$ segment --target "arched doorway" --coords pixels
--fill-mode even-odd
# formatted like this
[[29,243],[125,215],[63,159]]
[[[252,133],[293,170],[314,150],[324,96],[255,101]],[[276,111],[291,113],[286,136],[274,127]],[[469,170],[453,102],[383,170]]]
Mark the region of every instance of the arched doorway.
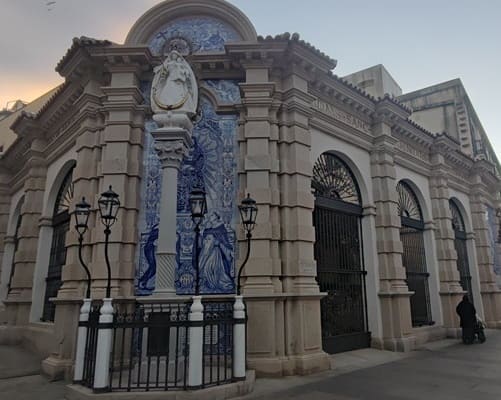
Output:
[[470,272],[468,260],[466,230],[464,220],[458,206],[454,200],[449,200],[449,204],[452,220],[452,227],[454,231],[455,238],[454,242],[457,255],[457,267],[460,274],[460,283],[462,287],[468,294],[470,301],[473,302],[472,279]]
[[321,302],[321,310],[323,349],[330,354],[370,346],[370,333],[368,329],[365,280],[366,273],[364,267],[362,249],[361,222],[362,212],[360,191],[352,171],[340,158],[330,153],[323,153],[314,165],[312,185],[315,197],[315,206],[313,217],[316,238],[314,250],[317,267],[317,278],[321,292],[328,292]]
[[401,218],[400,236],[403,247],[402,261],[406,271],[406,279],[409,290],[415,293],[410,298],[412,325],[417,326],[429,325],[433,324],[431,317],[431,309],[428,280],[429,274],[427,271],[424,238],[424,224],[422,211],[419,202],[415,193],[409,185],[404,181],[400,181],[397,186],[398,198],[398,212]]
[[57,296],[58,291],[61,285],[62,268],[65,264],[66,260],[66,235],[69,229],[70,219],[69,208],[73,199],[73,184],[72,179],[73,169],[71,169],[64,178],[56,198],[52,221],[53,231],[48,270],[46,281],[46,285],[42,318],[43,321],[54,321],[55,311],[55,305],[49,299]]

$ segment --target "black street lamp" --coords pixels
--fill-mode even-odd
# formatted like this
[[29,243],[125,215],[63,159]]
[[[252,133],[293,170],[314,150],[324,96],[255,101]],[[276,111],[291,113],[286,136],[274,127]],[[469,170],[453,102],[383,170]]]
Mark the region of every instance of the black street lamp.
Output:
[[246,256],[243,263],[240,268],[237,277],[237,295],[240,295],[240,290],[241,288],[240,283],[241,273],[249,258],[251,245],[252,231],[255,227],[258,209],[256,203],[256,201],[251,198],[249,193],[246,198],[243,199],[239,208],[242,224],[246,232],[247,244],[247,251]]
[[90,204],[85,201],[85,197],[82,197],[82,201],[75,205],[75,210],[74,212],[76,224],[75,223],[75,228],[79,236],[78,240],[79,242],[79,260],[87,275],[87,283],[86,298],[89,299],[90,298],[91,278],[90,272],[83,260],[82,254],[82,250],[83,236],[88,228],[88,221],[90,213]]
[[189,199],[191,211],[191,216],[192,220],[195,225],[194,258],[196,276],[195,283],[195,295],[199,295],[200,290],[199,269],[199,250],[198,245],[200,233],[200,225],[207,211],[206,194],[202,189],[196,188],[191,191]]
[[98,201],[100,215],[102,224],[105,226],[104,235],[105,233],[105,259],[107,266],[107,280],[106,297],[110,299],[111,291],[111,268],[108,254],[109,236],[111,233],[110,227],[115,223],[118,210],[120,206],[119,195],[112,190],[112,186],[110,185],[108,190],[102,193]]

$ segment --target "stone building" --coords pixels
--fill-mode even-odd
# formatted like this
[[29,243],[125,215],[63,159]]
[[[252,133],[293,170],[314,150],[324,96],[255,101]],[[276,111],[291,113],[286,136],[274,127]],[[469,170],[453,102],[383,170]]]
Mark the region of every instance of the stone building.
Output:
[[[150,296],[154,289],[161,191],[161,168],[152,132],[156,128],[149,99],[154,70],[173,49],[183,55],[195,73],[199,95],[191,148],[183,159],[177,177],[176,294],[193,294],[193,232],[186,198],[196,183],[207,192],[208,212],[202,228],[203,245],[209,252],[221,252],[219,262],[203,261],[202,294],[230,294],[235,292],[235,270],[243,258],[245,242],[236,207],[248,192],[256,200],[260,210],[242,285],[248,309],[248,366],[262,375],[306,374],[329,368],[328,354],[368,346],[399,351],[411,350],[421,342],[459,334],[455,306],[466,292],[489,327],[501,326],[501,293],[496,282],[500,259],[497,241],[500,180],[500,165],[459,79],[405,94],[382,65],[341,78],[333,74],[337,62],[294,34],[260,37],[246,16],[224,0],[170,0],[151,8],[132,27],[123,44],[83,37],[75,40],[56,67],[65,83],[0,122],[0,139],[5,150],[0,159],[0,295],[3,302],[1,342],[20,341],[44,355],[43,370],[53,375],[72,370],[78,312],[85,289],[85,275],[78,261],[78,242],[71,215],[76,202],[85,196],[95,211],[99,194],[111,186],[120,195],[121,207],[111,235],[112,295],[116,304],[133,304],[138,296]],[[82,254],[92,273],[92,298],[103,298],[105,291],[104,233],[96,211],[92,212]],[[219,238],[203,231],[209,228],[221,227]]]

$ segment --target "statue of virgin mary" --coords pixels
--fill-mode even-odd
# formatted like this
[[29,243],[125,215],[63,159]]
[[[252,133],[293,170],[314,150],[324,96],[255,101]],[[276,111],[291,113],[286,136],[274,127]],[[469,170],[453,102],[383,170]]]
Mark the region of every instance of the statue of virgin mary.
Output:
[[151,97],[151,106],[152,110],[155,114],[154,119],[162,124],[165,120],[162,114],[185,114],[191,119],[196,113],[198,98],[198,90],[196,78],[190,66],[178,52],[174,50],[169,53],[162,64],[154,68],[154,76],[152,84]]

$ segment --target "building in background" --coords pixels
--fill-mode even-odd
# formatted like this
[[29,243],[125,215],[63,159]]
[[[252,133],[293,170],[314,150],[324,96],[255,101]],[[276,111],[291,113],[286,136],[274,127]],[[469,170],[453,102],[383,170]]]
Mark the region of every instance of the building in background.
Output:
[[[162,171],[151,133],[156,127],[149,101],[154,68],[174,49],[184,56],[196,74],[200,98],[194,123],[193,145],[180,167],[177,191],[176,295],[194,293],[193,234],[187,199],[192,187],[204,186],[209,210],[201,234],[204,251],[220,256],[203,258],[202,294],[232,294],[235,290],[235,272],[243,258],[240,244],[246,241],[237,217],[237,206],[247,192],[258,201],[259,211],[252,250],[242,286],[248,309],[248,366],[262,375],[306,374],[329,368],[328,354],[369,346],[405,352],[428,340],[458,335],[459,328],[455,308],[464,293],[470,294],[478,311],[491,328],[501,327],[501,293],[495,279],[499,273],[498,214],[501,210],[499,163],[459,79],[404,95],[382,64],[341,78],[333,74],[337,62],[296,35],[258,36],[251,22],[235,7],[223,1],[172,0],[151,8],[132,27],[123,45],[85,37],[77,39],[55,68],[66,82],[0,122],[0,140],[5,150],[0,159],[0,294],[3,305],[0,341],[20,341],[44,355],[43,369],[52,376],[70,371],[73,363],[78,312],[85,289],[85,276],[79,264],[77,236],[70,217],[76,203],[84,196],[96,210],[98,195],[112,184],[122,203],[111,237],[112,293],[117,307],[134,304],[138,296],[150,296],[155,288],[160,196]],[[84,258],[92,271],[92,298],[103,298],[105,291],[104,233],[94,211],[84,243]]]

